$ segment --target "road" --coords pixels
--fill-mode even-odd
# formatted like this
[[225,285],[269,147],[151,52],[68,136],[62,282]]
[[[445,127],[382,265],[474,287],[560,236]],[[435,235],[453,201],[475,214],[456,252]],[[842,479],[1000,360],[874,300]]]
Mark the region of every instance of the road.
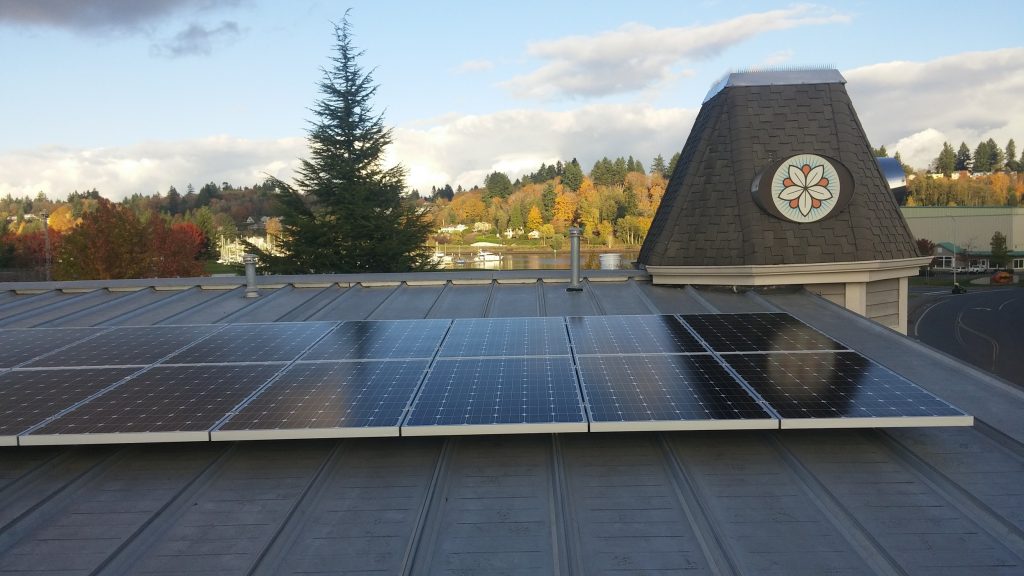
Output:
[[952,295],[947,291],[924,293],[915,290],[916,294],[911,300],[911,310],[908,329],[909,335],[933,347],[1024,387],[1024,290],[1017,288],[993,288],[973,291],[960,295]]

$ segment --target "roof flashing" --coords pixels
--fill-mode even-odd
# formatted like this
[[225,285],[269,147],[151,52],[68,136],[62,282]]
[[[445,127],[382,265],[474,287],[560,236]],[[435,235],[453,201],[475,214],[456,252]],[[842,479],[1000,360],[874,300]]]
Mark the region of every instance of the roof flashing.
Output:
[[846,80],[838,70],[830,66],[823,67],[777,68],[753,68],[728,73],[713,85],[703,101],[706,102],[725,88],[736,86],[753,86],[838,83],[845,84]]

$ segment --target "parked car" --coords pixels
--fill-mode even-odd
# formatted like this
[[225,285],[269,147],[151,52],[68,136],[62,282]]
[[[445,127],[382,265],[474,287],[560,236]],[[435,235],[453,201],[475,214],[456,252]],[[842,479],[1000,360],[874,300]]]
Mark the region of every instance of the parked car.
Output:
[[983,273],[987,272],[987,268],[983,266],[979,265],[972,265],[967,268],[967,273]]

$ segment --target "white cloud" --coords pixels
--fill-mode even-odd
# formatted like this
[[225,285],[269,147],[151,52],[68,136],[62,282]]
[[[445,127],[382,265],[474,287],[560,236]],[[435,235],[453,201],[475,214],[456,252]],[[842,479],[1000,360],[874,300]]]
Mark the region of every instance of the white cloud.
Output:
[[148,142],[117,148],[77,149],[50,147],[12,152],[0,155],[0,195],[33,196],[42,191],[52,198],[63,198],[75,190],[83,191],[96,188],[107,198],[118,200],[136,193],[148,195],[157,192],[165,193],[172,184],[182,192],[190,181],[197,188],[209,181],[247,185],[261,182],[269,175],[289,179],[298,160],[307,151],[304,137],[259,141],[217,136],[194,141]]
[[973,150],[979,141],[992,138],[1002,147],[1011,138],[1024,136],[1024,68],[1020,64],[1024,59],[1024,48],[1009,48],[993,51],[964,53],[925,62],[896,61],[866,66],[844,72],[848,90],[869,138],[874,146],[885,144],[891,154],[898,149],[903,160],[916,168],[924,168],[941,152],[942,141],[949,141],[955,150],[963,140]]
[[661,28],[638,24],[627,24],[615,30],[592,36],[572,36],[550,41],[533,43],[528,48],[528,54],[548,62],[532,73],[511,79],[503,85],[520,97],[546,99],[561,96],[596,96],[637,91],[668,80],[672,75],[672,67],[680,63],[706,60],[718,55],[728,48],[763,32],[849,21],[850,17],[818,6],[798,5],[783,9],[745,15],[722,22],[704,26]]
[[576,157],[587,171],[600,158],[632,155],[646,166],[657,153],[668,157],[681,150],[696,115],[697,109],[659,109],[644,105],[593,105],[569,111],[556,112],[528,109],[508,110],[486,115],[446,116],[431,125],[397,129],[390,155],[391,161],[401,162],[409,171],[407,183],[423,192],[445,184],[467,187],[482,184],[486,174],[498,170],[506,173],[513,179],[537,169],[542,164]]

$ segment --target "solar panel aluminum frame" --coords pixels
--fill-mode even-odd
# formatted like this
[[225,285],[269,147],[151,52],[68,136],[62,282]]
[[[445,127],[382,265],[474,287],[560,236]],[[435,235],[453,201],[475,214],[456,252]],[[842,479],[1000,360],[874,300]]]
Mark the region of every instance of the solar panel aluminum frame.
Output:
[[208,430],[196,431],[137,432],[78,433],[74,434],[27,434],[19,437],[19,445],[24,446],[82,445],[115,444],[159,443],[190,442],[210,442],[210,434]]
[[588,419],[585,413],[582,422],[526,423],[476,424],[435,425],[401,425],[401,436],[419,437],[428,436],[496,435],[515,434],[550,434],[588,432]]
[[963,415],[933,416],[867,417],[833,418],[781,418],[780,423],[781,429],[838,429],[873,428],[926,427],[970,427],[974,425],[974,417],[968,414]]
[[711,431],[734,430],[777,430],[780,426],[780,420],[774,418],[758,419],[661,420],[653,420],[647,421],[635,420],[618,422],[594,420],[589,412],[588,406],[588,416],[591,432],[651,432],[674,431]]
[[389,426],[359,427],[358,426],[321,428],[293,428],[250,430],[224,430],[218,429],[210,432],[210,440],[215,441],[281,440],[344,438],[395,437],[400,436],[400,429],[399,425]]

